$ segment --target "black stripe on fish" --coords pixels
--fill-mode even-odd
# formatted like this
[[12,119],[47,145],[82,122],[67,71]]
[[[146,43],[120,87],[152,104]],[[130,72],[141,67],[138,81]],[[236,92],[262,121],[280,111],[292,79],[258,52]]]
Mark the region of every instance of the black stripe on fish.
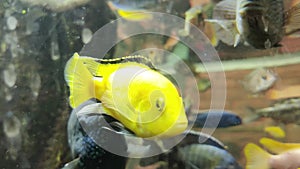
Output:
[[143,64],[147,66],[152,69],[153,69],[157,70],[156,69],[149,58],[139,55],[136,55],[132,56],[126,56],[118,58],[110,59],[96,59],[96,63],[97,62],[101,64],[117,64],[130,62],[134,62]]

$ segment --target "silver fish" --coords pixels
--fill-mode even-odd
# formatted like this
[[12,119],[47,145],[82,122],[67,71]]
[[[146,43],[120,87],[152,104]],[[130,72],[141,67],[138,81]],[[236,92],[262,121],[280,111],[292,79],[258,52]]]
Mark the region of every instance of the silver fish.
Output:
[[225,150],[209,145],[197,144],[193,144],[178,149],[178,155],[184,164],[184,168],[187,169],[200,169],[204,168],[215,169],[241,169],[241,168],[234,158],[230,153]]
[[270,69],[262,68],[258,68],[246,76],[245,77],[242,82],[243,87],[248,91],[252,93],[258,93],[266,90],[273,86],[277,79],[277,74],[271,70]]
[[290,98],[292,99],[288,99],[276,102],[275,104],[269,107],[264,108],[260,109],[252,109],[252,110],[255,115],[255,119],[253,116],[252,120],[244,120],[247,121],[251,121],[260,117],[269,117],[273,119],[278,122],[284,123],[285,124],[292,123],[300,125],[300,98]]
[[[258,49],[266,49],[280,46],[280,42],[285,35],[291,34],[300,29],[300,14],[300,2],[287,10],[284,7],[283,0],[223,0],[215,6],[213,19],[206,21],[216,23],[225,31],[218,35],[217,32],[217,37],[222,41],[230,45],[236,46],[240,42],[244,42]],[[228,36],[221,36],[225,34]],[[232,35],[229,38],[228,35]]]

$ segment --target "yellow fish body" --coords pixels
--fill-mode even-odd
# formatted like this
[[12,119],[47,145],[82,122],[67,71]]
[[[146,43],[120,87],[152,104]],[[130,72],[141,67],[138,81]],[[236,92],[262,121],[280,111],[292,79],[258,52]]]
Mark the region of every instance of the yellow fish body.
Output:
[[273,168],[282,169],[299,169],[300,167],[300,163],[299,159],[300,153],[300,144],[298,143],[284,143],[280,142],[267,138],[263,138],[259,140],[261,141],[260,142],[265,148],[271,152],[271,153],[268,152],[261,148],[257,145],[253,143],[249,143],[245,146],[244,151],[244,152],[246,159],[246,169],[269,169]]
[[176,87],[164,76],[155,70],[151,62],[142,56],[131,56],[115,59],[106,60],[104,59],[97,59],[89,57],[80,57],[76,52],[68,62],[65,69],[65,79],[70,89],[70,103],[71,107],[75,108],[88,99],[95,98],[101,102],[106,113],[118,120],[126,127],[135,133],[138,137],[152,137],[156,136],[161,138],[173,136],[182,133],[187,127],[187,118],[184,109],[182,99],[179,94]]

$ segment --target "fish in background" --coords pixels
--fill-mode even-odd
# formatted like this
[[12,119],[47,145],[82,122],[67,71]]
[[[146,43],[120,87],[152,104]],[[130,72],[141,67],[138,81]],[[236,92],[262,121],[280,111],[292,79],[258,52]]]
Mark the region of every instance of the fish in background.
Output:
[[281,47],[280,42],[284,36],[292,34],[300,30],[300,3],[298,3],[288,9],[284,9],[283,0],[224,0],[215,5],[213,18],[205,21],[217,24],[217,38],[229,45],[237,46],[239,42],[244,42],[258,49],[266,49],[276,47]]
[[245,77],[241,82],[244,88],[248,91],[254,94],[257,93],[265,91],[273,86],[274,84],[277,80],[277,74],[273,71],[269,69],[265,68],[260,68],[256,69],[249,74],[245,76]]
[[138,21],[150,19],[152,18],[152,15],[148,12],[152,11],[148,9],[155,9],[165,7],[168,12],[168,8],[172,8],[172,3],[168,0],[107,0],[107,2],[111,9],[115,10],[118,15],[123,18],[127,20],[134,21]]
[[[166,169],[170,168],[175,169],[241,169],[241,167],[236,160],[228,151],[226,147],[218,140],[212,136],[200,132],[192,131],[193,130],[185,132],[186,136],[185,138],[168,152],[155,156],[139,159],[138,161],[134,161],[137,159],[129,159],[127,165],[128,163],[127,169],[137,168],[142,169],[155,168],[158,164],[160,167],[158,168]],[[200,141],[202,140],[207,140],[204,142]],[[137,165],[139,167],[133,167]]]
[[283,138],[285,137],[285,133],[283,129],[281,127],[277,126],[268,126],[264,128],[264,131],[270,135],[275,138]]
[[193,144],[178,148],[177,152],[177,157],[180,159],[181,163],[179,166],[181,165],[183,166],[179,168],[192,169],[224,169],[242,169],[240,165],[236,162],[235,158],[227,151],[210,145],[200,144]]
[[[235,126],[242,124],[242,120],[238,115],[225,111],[213,111],[211,112],[207,112],[199,113],[196,115],[196,119],[194,123],[194,127],[198,127],[203,128],[203,127],[210,128],[215,128],[213,127],[220,128],[224,128],[228,127]],[[220,119],[220,120],[217,125],[217,126],[210,122],[211,120],[215,120],[216,119]],[[209,119],[206,118],[210,117],[209,118]]]
[[260,142],[265,148],[271,152],[270,154],[255,144],[253,143],[249,143],[245,146],[244,151],[247,162],[246,165],[246,169],[295,169],[300,168],[300,159],[299,161],[300,153],[300,143],[282,143],[271,139],[265,138],[261,138]]
[[259,109],[254,109],[249,107],[250,112],[251,110],[251,115],[250,115],[242,120],[246,123],[247,123],[255,120],[261,117],[267,117],[271,118],[277,122],[285,124],[293,123],[299,125],[300,123],[300,98],[289,98],[291,99],[280,100],[276,102],[272,105],[269,107],[267,107]]

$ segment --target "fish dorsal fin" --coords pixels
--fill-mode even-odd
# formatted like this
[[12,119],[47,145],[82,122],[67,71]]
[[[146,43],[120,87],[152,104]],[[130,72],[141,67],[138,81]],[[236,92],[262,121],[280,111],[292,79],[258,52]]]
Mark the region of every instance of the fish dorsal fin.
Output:
[[155,70],[157,70],[156,69],[152,63],[151,60],[143,56],[139,55],[135,55],[133,56],[126,56],[118,58],[110,59],[101,59],[89,57],[81,57],[81,60],[82,58],[84,64],[86,65],[88,70],[95,76],[105,76],[113,72],[118,69],[121,65],[130,64],[135,63],[133,64],[138,64],[149,68]]
[[284,26],[285,30],[285,34],[287,34],[288,35],[300,30],[300,2],[292,7],[287,11],[285,13],[285,24]]
[[236,16],[236,11],[237,1],[235,0],[224,0],[216,4],[215,8],[214,6],[213,17],[215,19],[222,19],[235,20]]
[[96,62],[96,58],[89,57],[83,56],[82,56],[79,58],[83,61],[84,65],[86,65],[88,70],[94,75],[92,76],[97,76],[97,73],[100,65],[98,65],[100,64]]
[[131,11],[123,10],[120,9],[118,10],[117,11],[120,17],[124,18],[125,19],[131,21],[136,21],[149,20],[153,18],[152,14],[148,12],[145,10],[133,10]]
[[296,143],[283,143],[267,138],[262,138],[261,140],[260,138],[260,143],[270,151],[273,153],[278,154],[280,154],[287,151],[295,149],[300,149],[300,144]]

